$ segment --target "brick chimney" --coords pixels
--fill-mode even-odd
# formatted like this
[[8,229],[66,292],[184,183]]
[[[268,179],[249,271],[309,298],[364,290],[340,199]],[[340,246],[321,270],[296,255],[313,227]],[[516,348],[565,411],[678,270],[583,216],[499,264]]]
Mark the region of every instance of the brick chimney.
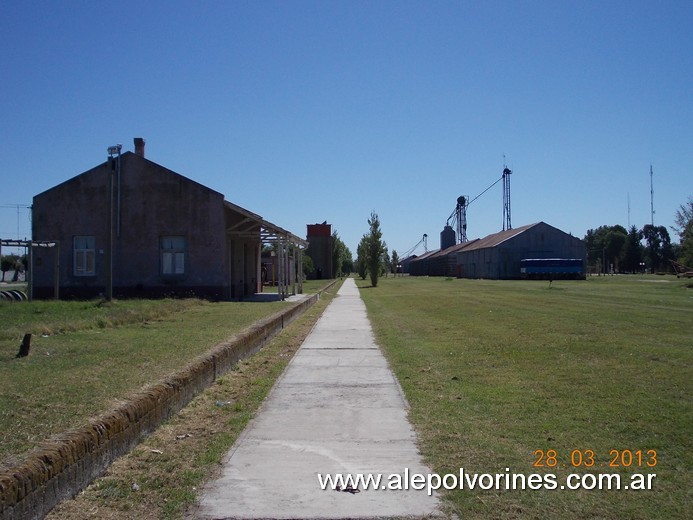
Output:
[[145,156],[145,141],[144,139],[140,137],[136,137],[135,139],[134,137],[135,154],[136,154],[144,158]]

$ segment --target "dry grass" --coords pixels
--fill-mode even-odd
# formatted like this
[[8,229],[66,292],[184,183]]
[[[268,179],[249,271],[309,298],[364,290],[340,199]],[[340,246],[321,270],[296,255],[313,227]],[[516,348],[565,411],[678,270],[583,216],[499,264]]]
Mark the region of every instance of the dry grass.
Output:
[[79,428],[90,418],[104,413],[134,392],[178,370],[216,344],[260,319],[287,307],[288,303],[212,303],[195,300],[127,301],[104,304],[97,302],[42,302],[15,304],[0,309],[8,312],[5,323],[8,330],[35,330],[50,329],[52,334],[34,336],[30,357],[15,359],[17,344],[7,339],[0,340],[0,467],[13,465],[26,453],[45,439],[69,429]]
[[239,363],[237,367],[192,401],[189,405],[147,438],[129,454],[117,460],[103,477],[96,480],[74,500],[64,502],[54,509],[47,518],[55,520],[80,520],[89,518],[110,519],[135,518],[141,519],[182,518],[193,507],[201,485],[219,472],[221,460],[250,420],[281,373],[338,289],[338,284],[322,295],[320,301],[283,331],[252,357]]

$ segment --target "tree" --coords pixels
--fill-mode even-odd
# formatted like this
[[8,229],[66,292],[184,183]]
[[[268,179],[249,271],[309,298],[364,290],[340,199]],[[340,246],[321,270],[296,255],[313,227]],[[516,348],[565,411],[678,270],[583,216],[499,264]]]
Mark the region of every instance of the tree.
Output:
[[386,249],[386,245],[382,238],[382,232],[380,228],[380,222],[377,213],[372,211],[371,216],[368,220],[370,231],[368,235],[365,235],[366,239],[366,263],[370,277],[371,283],[373,287],[377,287],[378,280],[382,266],[382,259]]
[[604,245],[606,257],[615,271],[621,271],[622,255],[624,250],[624,246],[627,240],[628,232],[621,225],[616,225],[609,230],[606,236],[606,240]]
[[337,231],[335,229],[332,234],[333,238],[333,264],[336,278],[350,273],[353,268],[353,259],[350,251],[346,245],[338,235]]
[[671,228],[679,235],[681,243],[683,243],[686,232],[691,222],[693,222],[693,196],[689,196],[687,203],[680,206],[675,215],[675,220],[676,226]]
[[584,239],[587,245],[588,255],[588,264],[602,267],[605,271],[609,271],[612,265],[614,269],[619,270],[628,233],[624,227],[619,225],[612,226],[601,226],[595,230],[589,229]]
[[676,257],[679,263],[689,266],[693,266],[693,197],[689,196],[686,204],[682,204],[677,211],[675,217],[676,227],[671,228],[679,235],[680,245]]
[[368,239],[367,235],[363,235],[357,249],[357,272],[360,278],[364,280],[366,279],[368,269],[367,268],[367,251],[368,247],[367,243]]
[[398,271],[399,258],[397,253],[396,250],[392,250],[392,259],[391,264],[392,262],[393,273],[396,275]]
[[633,225],[630,229],[624,246],[622,267],[624,271],[634,273],[640,271],[640,264],[642,260],[642,250],[641,241],[643,237],[642,232]]
[[348,247],[345,249],[345,253],[342,259],[342,272],[344,275],[348,275],[354,271],[354,261],[351,252]]
[[381,257],[381,277],[383,274],[386,278],[391,271],[391,261],[389,253],[387,247],[385,247]]
[[682,235],[678,256],[677,257],[679,262],[689,267],[693,267],[693,218],[686,227]]
[[668,232],[664,226],[654,226],[648,224],[643,227],[642,234],[647,244],[646,251],[651,271],[653,274],[661,266],[666,266],[666,262],[672,258],[671,240]]
[[314,270],[314,264],[312,260],[308,255],[304,254],[302,258],[304,276],[307,278]]
[[4,283],[5,279],[6,272],[14,268],[19,258],[15,255],[3,255],[0,261],[0,269],[2,272],[2,280]]

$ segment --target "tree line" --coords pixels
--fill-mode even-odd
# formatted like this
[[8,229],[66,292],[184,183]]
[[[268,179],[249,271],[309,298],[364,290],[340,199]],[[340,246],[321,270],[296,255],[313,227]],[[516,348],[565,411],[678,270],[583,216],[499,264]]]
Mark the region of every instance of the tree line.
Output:
[[614,272],[626,273],[671,271],[671,260],[693,267],[693,197],[689,196],[688,201],[680,206],[675,215],[675,225],[671,228],[679,237],[680,243],[672,243],[671,237],[666,227],[648,224],[639,229],[635,225],[626,230],[622,225],[604,226],[588,230],[584,238],[587,248],[587,261],[589,268],[601,273]]

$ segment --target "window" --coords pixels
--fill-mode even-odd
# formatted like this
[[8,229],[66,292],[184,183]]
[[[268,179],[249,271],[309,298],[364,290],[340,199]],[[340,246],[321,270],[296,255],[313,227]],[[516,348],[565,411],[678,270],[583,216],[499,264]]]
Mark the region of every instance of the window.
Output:
[[161,271],[163,275],[172,276],[180,276],[185,274],[185,261],[186,239],[182,236],[169,236],[165,237],[161,237],[160,243],[161,247]]
[[75,236],[73,239],[73,274],[76,276],[95,276],[95,236]]

